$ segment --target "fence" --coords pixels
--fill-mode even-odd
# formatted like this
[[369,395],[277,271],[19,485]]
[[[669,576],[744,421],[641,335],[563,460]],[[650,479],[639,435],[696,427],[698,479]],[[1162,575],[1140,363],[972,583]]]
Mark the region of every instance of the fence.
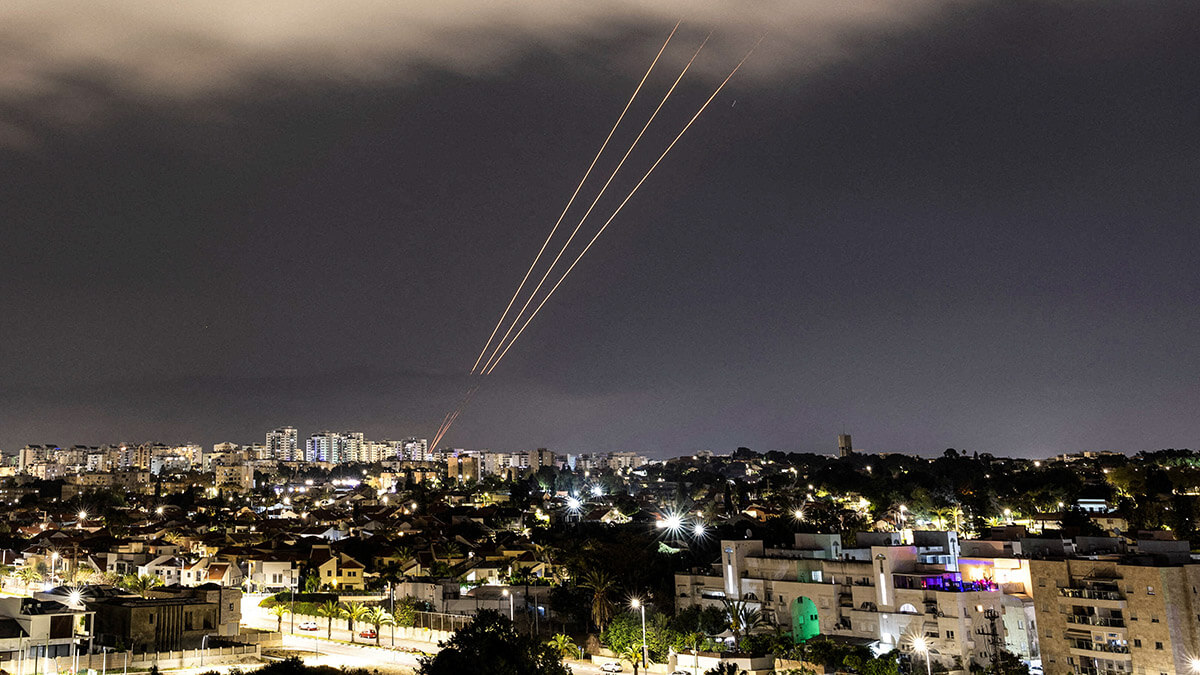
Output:
[[49,672],[51,667],[55,673],[70,673],[76,664],[81,671],[94,670],[98,672],[111,671],[146,670],[156,665],[163,670],[223,664],[261,658],[261,644],[161,652],[109,652],[78,656],[78,663],[73,656],[63,656],[50,659],[53,663],[34,663],[35,659],[25,659],[19,666],[16,660],[0,662],[0,667],[16,675],[30,675]]
[[414,627],[444,632],[453,632],[467,625],[473,620],[473,616],[465,615],[417,611],[414,620]]

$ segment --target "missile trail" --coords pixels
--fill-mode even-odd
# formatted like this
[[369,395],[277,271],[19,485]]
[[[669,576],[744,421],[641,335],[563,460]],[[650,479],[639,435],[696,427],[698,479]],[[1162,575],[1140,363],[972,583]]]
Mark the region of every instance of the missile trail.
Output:
[[464,393],[455,409],[447,414],[434,437],[434,442],[430,447],[436,449],[437,445],[444,437],[473,396],[478,390],[481,385],[477,383],[468,388]]
[[502,351],[497,359],[484,371],[485,375],[490,374],[500,362],[549,299],[596,241],[672,149],[680,139],[738,71],[763,40],[761,36],[756,43],[697,111],[615,210],[575,259],[542,300]]
[[601,198],[660,111],[672,94],[712,35],[710,32],[677,77],[610,175],[548,268],[515,317],[504,335],[497,344],[494,350],[480,372],[490,373],[489,367],[499,351],[537,295],[556,266]]
[[681,20],[675,26],[666,39],[620,114],[567,203],[513,295],[472,367],[471,374],[475,374],[483,358],[508,314],[564,218],[615,132],[674,35],[680,26]]

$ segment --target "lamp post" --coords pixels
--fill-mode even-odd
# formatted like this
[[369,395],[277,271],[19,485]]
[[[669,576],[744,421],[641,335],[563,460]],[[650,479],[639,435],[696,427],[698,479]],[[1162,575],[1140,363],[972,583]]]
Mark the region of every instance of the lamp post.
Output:
[[922,635],[911,640],[914,651],[923,655],[926,662],[927,675],[931,675],[931,658],[928,641]]
[[292,587],[291,592],[289,595],[290,606],[289,611],[289,632],[294,635],[294,613],[295,597],[298,587],[298,579],[297,570],[294,568],[290,570],[291,574]]
[[509,598],[510,610],[510,621],[515,622],[515,612],[514,597],[510,590],[506,588],[502,592],[502,596]]
[[647,640],[645,624],[645,605],[638,599],[636,598],[631,601],[631,607],[636,610],[640,610],[641,618],[642,640],[642,667],[647,668],[648,656]]

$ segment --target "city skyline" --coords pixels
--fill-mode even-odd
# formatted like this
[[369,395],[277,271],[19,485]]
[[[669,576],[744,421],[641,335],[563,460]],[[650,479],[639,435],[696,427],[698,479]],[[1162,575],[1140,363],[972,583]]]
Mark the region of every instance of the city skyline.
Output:
[[[110,18],[16,2],[1,8],[0,161],[12,198],[1,202],[0,310],[8,327],[0,348],[0,448],[10,453],[28,443],[158,439],[212,443],[256,438],[277,423],[431,438],[462,388],[478,348],[625,99],[681,13],[685,23],[653,84],[662,89],[711,27],[715,35],[664,118],[659,142],[668,137],[767,27],[772,29],[751,59],[632,202],[480,392],[444,442],[457,447],[627,449],[662,458],[703,450],[826,452],[836,431],[850,430],[868,451],[938,454],[947,447],[1030,458],[1079,451],[1195,447],[1200,436],[1196,249],[1197,106],[1199,7],[1163,4],[1089,5],[921,2],[831,9],[816,3],[770,3],[738,13],[713,5],[632,2],[611,12],[538,3],[504,18],[472,1],[424,10],[417,22],[379,2],[336,15],[307,5],[306,20],[282,26],[226,3],[219,23],[199,10],[142,5]],[[57,51],[28,36],[69,35]]]

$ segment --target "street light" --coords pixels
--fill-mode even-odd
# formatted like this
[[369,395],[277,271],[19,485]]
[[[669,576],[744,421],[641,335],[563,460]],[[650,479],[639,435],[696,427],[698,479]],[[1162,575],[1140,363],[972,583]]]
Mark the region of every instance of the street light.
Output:
[[639,599],[635,598],[631,602],[631,607],[636,610],[640,610],[641,617],[642,639],[642,665],[643,669],[647,667],[648,658],[647,651],[648,653],[645,622],[645,606]]
[[1200,657],[1192,657],[1189,661],[1189,666],[1192,673],[1200,673]]
[[510,590],[506,588],[502,590],[502,596],[509,598],[510,610],[510,621],[515,622],[515,611],[514,606],[515,599]]
[[928,642],[924,636],[918,636],[912,639],[912,646],[915,651],[923,655],[926,662],[927,675],[931,675],[931,657]]

